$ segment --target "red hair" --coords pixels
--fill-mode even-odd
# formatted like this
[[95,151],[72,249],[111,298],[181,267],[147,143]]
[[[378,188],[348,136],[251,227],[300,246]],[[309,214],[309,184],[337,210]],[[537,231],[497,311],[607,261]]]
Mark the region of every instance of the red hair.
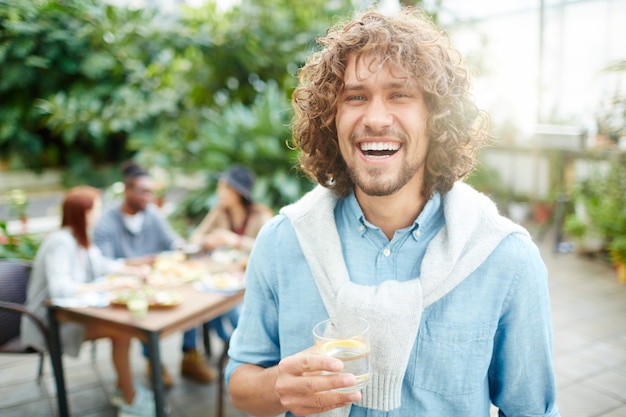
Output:
[[85,248],[89,248],[90,244],[87,232],[87,212],[93,208],[95,200],[100,197],[100,191],[94,187],[88,186],[78,186],[69,190],[65,196],[62,205],[62,221],[61,226],[70,228],[79,245]]

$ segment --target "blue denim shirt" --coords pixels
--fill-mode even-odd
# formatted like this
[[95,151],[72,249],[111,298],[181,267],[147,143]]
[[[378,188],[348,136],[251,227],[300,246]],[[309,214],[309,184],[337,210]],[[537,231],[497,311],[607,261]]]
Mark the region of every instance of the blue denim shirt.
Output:
[[[492,402],[507,416],[559,416],[555,403],[556,390],[551,355],[552,333],[546,270],[535,245],[526,235],[513,234],[505,238],[482,266],[441,299],[423,310],[417,338],[413,346],[402,389],[402,404],[400,408],[386,412],[352,406],[350,417],[450,416],[487,417]],[[266,367],[276,365],[280,359],[313,346],[312,327],[328,316],[290,223],[284,215],[278,215],[264,227],[258,237],[247,268],[247,286],[241,319],[231,341],[227,379],[239,365],[250,363]],[[344,257],[352,280],[362,285],[376,285],[385,280],[408,280],[420,276],[420,267],[428,244],[443,225],[444,220],[440,194],[434,194],[412,226],[397,231],[390,242],[380,229],[366,221],[353,194],[337,203],[335,217]]]

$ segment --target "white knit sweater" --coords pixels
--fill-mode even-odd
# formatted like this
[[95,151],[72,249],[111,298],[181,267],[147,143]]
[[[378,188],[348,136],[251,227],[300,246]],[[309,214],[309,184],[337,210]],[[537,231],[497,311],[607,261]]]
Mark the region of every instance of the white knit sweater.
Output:
[[[411,351],[416,338],[423,309],[440,299],[480,266],[501,241],[512,232],[528,233],[522,227],[499,215],[493,201],[460,181],[443,198],[445,225],[429,244],[421,266],[421,276],[404,282],[389,280],[375,286],[363,286],[352,282],[343,258],[341,246],[334,218],[334,208],[338,198],[328,189],[318,186],[299,201],[280,210],[290,219],[330,318],[359,316],[368,319],[371,327],[371,348],[370,359],[372,370],[370,381],[363,391],[363,397],[358,406],[387,411],[401,407],[401,387]],[[347,416],[350,410],[349,406],[324,413],[324,416]]]

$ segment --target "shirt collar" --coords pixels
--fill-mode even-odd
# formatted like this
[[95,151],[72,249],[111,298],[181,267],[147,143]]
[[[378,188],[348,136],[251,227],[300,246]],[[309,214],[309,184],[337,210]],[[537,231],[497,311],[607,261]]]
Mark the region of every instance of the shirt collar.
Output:
[[[442,205],[441,195],[437,190],[426,203],[424,207],[410,228],[412,236],[417,240],[421,233],[415,233],[419,230],[422,232],[433,226],[441,213]],[[351,224],[357,224],[361,235],[365,233],[367,229],[379,230],[380,228],[366,220],[359,204],[353,191],[344,199],[344,205],[348,219]]]

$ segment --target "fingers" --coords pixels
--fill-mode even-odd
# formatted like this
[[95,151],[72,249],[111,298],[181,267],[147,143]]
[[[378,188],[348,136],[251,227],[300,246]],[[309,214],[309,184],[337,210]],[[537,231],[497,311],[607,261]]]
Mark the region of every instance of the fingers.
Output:
[[326,411],[346,405],[361,399],[361,395],[359,391],[342,392],[332,391],[336,389],[355,387],[357,378],[352,374],[335,373],[343,369],[343,363],[338,359],[313,353],[312,348],[299,354],[283,359],[278,366],[278,377],[276,381],[276,390],[282,405],[296,415],[307,415]]
[[343,368],[343,362],[336,358],[315,353],[315,348],[313,347],[298,354],[283,359],[279,364],[279,369],[289,374],[300,375],[306,372],[318,372],[322,371],[333,372],[340,372]]
[[295,415],[299,416],[303,416],[320,413],[345,406],[361,399],[361,391],[341,392],[328,391],[319,393],[302,396],[291,396],[281,397],[281,405]]

